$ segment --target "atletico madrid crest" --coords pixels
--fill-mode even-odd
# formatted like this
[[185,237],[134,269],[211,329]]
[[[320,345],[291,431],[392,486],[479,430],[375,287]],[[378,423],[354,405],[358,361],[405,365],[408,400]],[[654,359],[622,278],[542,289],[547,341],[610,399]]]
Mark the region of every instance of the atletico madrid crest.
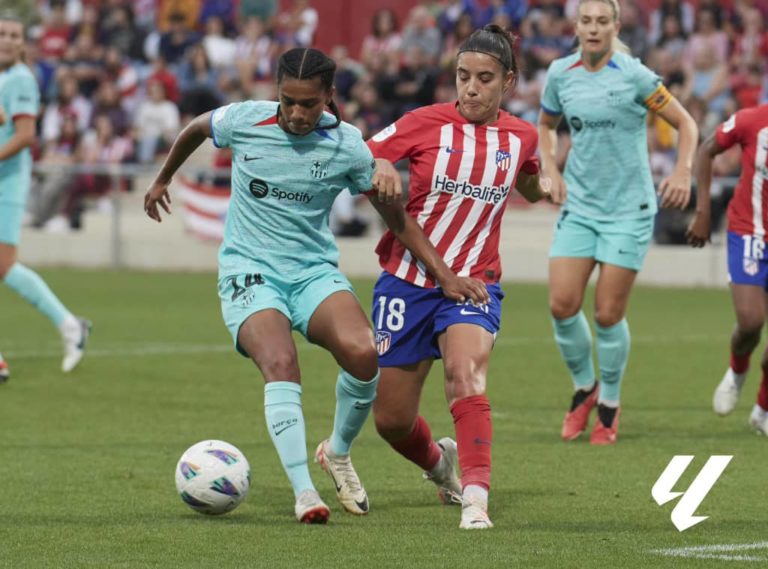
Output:
[[744,271],[747,275],[754,276],[758,274],[759,268],[759,264],[757,260],[748,258],[744,258],[744,266],[743,264]]
[[502,171],[506,171],[510,168],[511,164],[511,154],[503,150],[497,150],[495,159],[497,167]]
[[391,333],[384,331],[376,331],[375,336],[375,342],[377,351],[379,355],[384,355],[389,349],[391,345]]

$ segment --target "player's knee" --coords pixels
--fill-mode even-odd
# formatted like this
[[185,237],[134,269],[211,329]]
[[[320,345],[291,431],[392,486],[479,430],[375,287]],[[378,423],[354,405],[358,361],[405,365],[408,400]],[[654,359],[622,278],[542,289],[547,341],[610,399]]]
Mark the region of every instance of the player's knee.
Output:
[[617,305],[608,305],[610,306],[599,307],[596,309],[594,318],[596,323],[603,328],[611,327],[619,323],[624,317],[624,312],[623,308]]
[[271,380],[291,380],[300,378],[300,373],[297,358],[295,352],[287,350],[278,350],[256,360],[256,362],[266,379]]
[[361,336],[359,337],[351,337],[344,340],[341,347],[338,359],[340,364],[345,370],[356,378],[362,381],[368,381],[374,378],[378,370],[378,357],[372,339],[368,336]]
[[374,415],[374,423],[378,434],[385,440],[389,442],[393,442],[401,440],[407,437],[412,432],[414,418],[405,416],[404,414],[395,410],[383,407],[374,403],[373,413]]
[[445,377],[446,383],[446,392],[449,400],[456,400],[477,395],[483,394],[485,390],[485,382],[484,377],[480,374],[471,360],[456,359],[444,362]]
[[569,318],[577,314],[581,306],[581,298],[567,295],[551,295],[549,301],[551,315],[558,320]]
[[8,273],[11,269],[15,262],[15,259],[10,256],[9,255],[7,259],[5,255],[0,255],[0,280],[4,280]]
[[743,336],[759,336],[765,321],[764,315],[758,312],[745,310],[736,312],[738,333]]

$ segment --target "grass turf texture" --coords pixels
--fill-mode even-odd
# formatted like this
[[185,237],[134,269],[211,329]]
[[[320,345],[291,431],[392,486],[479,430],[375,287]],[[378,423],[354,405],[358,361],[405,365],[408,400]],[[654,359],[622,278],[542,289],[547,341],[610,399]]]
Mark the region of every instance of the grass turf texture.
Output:
[[[11,365],[12,379],[0,389],[0,567],[26,568],[317,567],[716,567],[762,563],[661,557],[651,549],[763,541],[768,514],[765,474],[768,470],[768,440],[751,434],[746,423],[759,377],[757,356],[741,403],[732,416],[721,420],[711,412],[711,395],[727,364],[728,338],[733,320],[727,291],[636,288],[628,315],[634,340],[623,395],[624,406],[618,446],[593,449],[585,439],[567,445],[558,439],[562,417],[570,399],[570,381],[552,340],[544,286],[506,284],[503,327],[491,362],[489,392],[494,414],[494,464],[490,514],[497,527],[487,532],[458,531],[459,509],[438,505],[432,485],[421,481],[419,470],[395,454],[378,438],[370,420],[353,449],[353,459],[371,498],[371,514],[361,518],[344,513],[336,501],[330,479],[311,463],[312,479],[333,510],[329,526],[300,526],[293,517],[293,497],[264,425],[262,381],[256,367],[233,351],[220,316],[214,275],[44,270],[46,280],[74,311],[95,322],[88,356],[72,375],[61,375],[59,338],[47,321],[4,287],[0,287],[0,349]],[[191,443],[215,437],[236,444],[250,460],[253,481],[250,496],[238,510],[221,518],[204,517],[188,509],[176,495],[173,478],[176,460]],[[695,461],[674,489],[685,490],[710,454],[734,454],[734,459],[697,511],[712,518],[680,534],[669,519],[676,501],[659,508],[650,496],[651,487],[674,454],[696,454]],[[329,354],[298,339],[304,386],[303,400],[310,452],[331,430],[337,368]],[[443,396],[441,365],[434,365],[421,405],[436,438],[454,432]],[[365,310],[369,310],[372,281],[355,282]],[[768,558],[768,550],[743,553]]]

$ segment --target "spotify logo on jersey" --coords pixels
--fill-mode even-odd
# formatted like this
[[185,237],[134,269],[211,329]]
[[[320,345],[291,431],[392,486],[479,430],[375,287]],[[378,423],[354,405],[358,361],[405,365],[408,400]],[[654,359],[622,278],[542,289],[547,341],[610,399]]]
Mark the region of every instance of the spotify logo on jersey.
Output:
[[256,198],[260,199],[266,197],[268,193],[269,188],[266,182],[262,180],[258,179],[254,179],[249,183],[249,188],[252,195]]
[[583,124],[580,118],[575,116],[570,119],[570,123],[573,129],[577,131],[579,131],[583,128]]

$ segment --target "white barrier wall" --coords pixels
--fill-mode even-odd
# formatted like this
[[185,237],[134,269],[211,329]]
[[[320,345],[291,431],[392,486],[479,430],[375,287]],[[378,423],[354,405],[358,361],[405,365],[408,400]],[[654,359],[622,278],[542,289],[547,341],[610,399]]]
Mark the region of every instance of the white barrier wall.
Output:
[[[52,233],[24,228],[20,250],[20,259],[33,266],[110,267],[145,270],[216,271],[217,243],[203,241],[187,232],[184,228],[180,203],[174,202],[174,214],[158,224],[145,216],[142,207],[143,191],[138,187],[135,193],[119,195],[115,214],[88,211],[84,216],[84,228],[80,231],[65,233]],[[505,215],[500,246],[504,271],[503,280],[530,282],[545,282],[547,273],[547,253],[557,212],[552,206],[541,205],[520,210],[510,208]],[[727,284],[724,246],[717,242],[701,250],[681,246],[652,246],[638,279],[638,283],[658,285],[722,287]],[[348,276],[375,276],[380,272],[374,251],[380,229],[372,210],[373,228],[368,237],[340,239],[341,267]]]

